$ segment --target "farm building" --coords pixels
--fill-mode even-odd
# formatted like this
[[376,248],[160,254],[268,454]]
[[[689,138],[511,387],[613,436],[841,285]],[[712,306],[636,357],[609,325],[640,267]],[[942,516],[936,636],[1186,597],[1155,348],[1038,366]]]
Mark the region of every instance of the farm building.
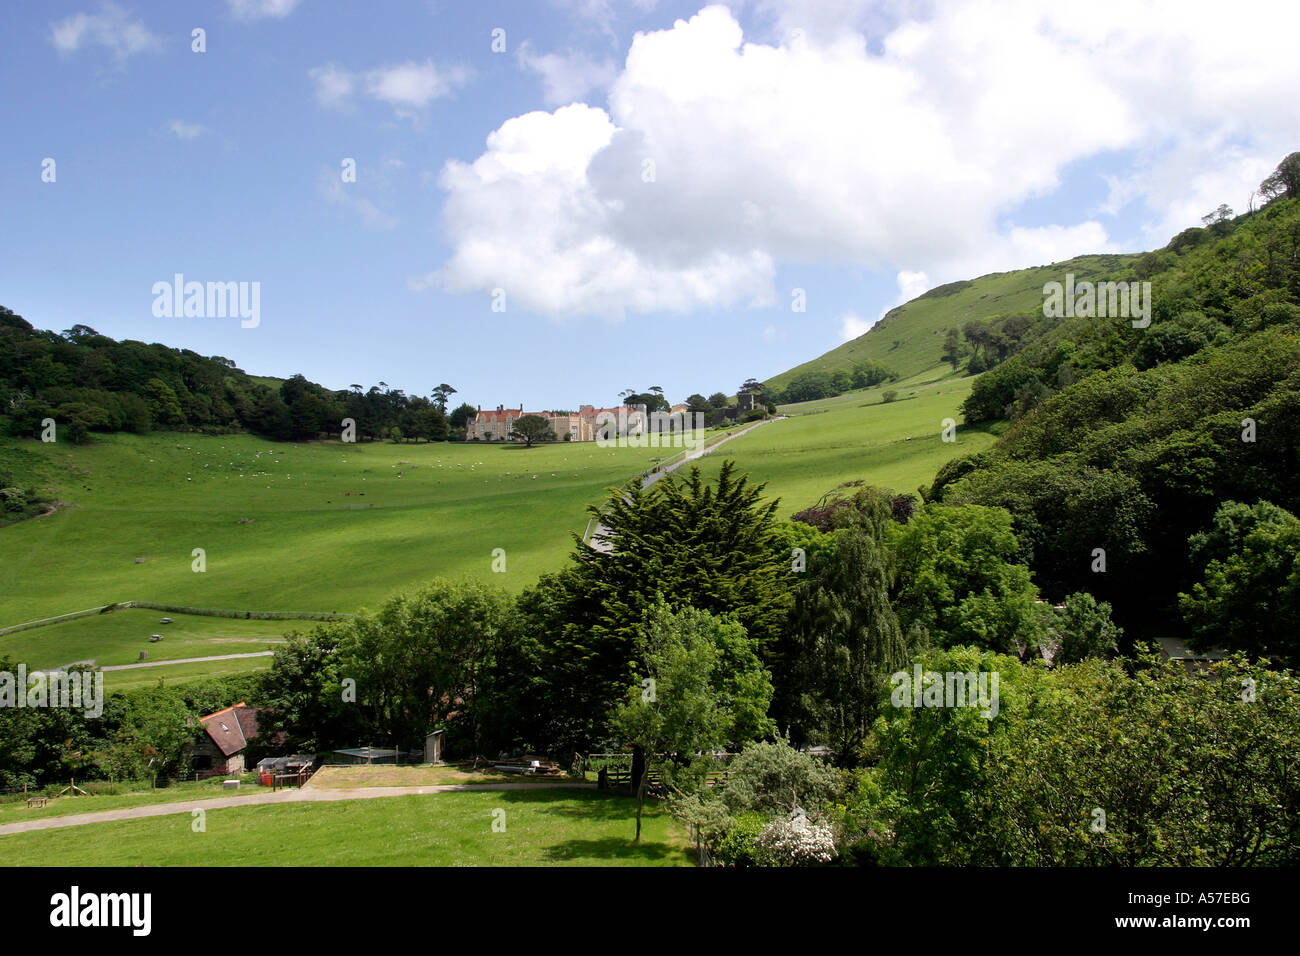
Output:
[[243,773],[246,769],[244,755],[250,741],[258,737],[257,709],[242,702],[199,719],[206,732],[192,747],[192,766],[198,773],[225,774]]

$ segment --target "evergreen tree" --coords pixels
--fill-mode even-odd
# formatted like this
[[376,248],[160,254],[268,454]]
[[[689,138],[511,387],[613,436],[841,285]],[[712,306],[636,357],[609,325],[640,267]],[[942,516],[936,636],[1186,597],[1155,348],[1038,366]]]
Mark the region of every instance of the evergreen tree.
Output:
[[609,739],[608,713],[634,676],[634,641],[645,614],[661,599],[673,608],[693,607],[718,615],[734,613],[756,651],[770,668],[776,636],[788,613],[794,579],[773,518],[779,502],[762,502],[762,485],[750,485],[747,476],[736,476],[734,462],[726,461],[711,486],[694,466],[688,476],[670,475],[647,489],[639,478],[611,494],[603,508],[590,508],[602,531],[592,543],[578,541],[571,567],[545,578],[522,599],[543,652],[547,686],[547,737],[557,749],[581,749]]

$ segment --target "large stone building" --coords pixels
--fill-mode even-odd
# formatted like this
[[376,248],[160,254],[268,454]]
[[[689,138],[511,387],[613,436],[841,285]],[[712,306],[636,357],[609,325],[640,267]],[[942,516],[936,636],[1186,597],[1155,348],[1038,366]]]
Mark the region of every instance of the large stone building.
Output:
[[508,409],[499,404],[495,410],[483,411],[480,407],[474,419],[466,423],[466,440],[494,441],[511,440],[510,431],[517,420],[525,415],[536,415],[548,420],[558,440],[583,441],[595,441],[602,424],[606,421],[614,421],[619,431],[642,428],[647,420],[646,405],[625,406],[613,408],[596,408],[591,405],[582,405],[577,412],[524,412],[522,408]]

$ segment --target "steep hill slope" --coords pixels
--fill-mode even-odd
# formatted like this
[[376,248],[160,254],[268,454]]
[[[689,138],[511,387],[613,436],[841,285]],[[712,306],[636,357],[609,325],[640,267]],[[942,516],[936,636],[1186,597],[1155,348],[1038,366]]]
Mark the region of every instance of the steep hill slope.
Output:
[[878,362],[906,378],[941,364],[944,336],[949,328],[961,328],[966,322],[989,320],[1004,315],[1028,312],[1042,307],[1044,283],[1061,280],[1066,273],[1073,273],[1077,280],[1096,281],[1121,277],[1139,258],[1135,255],[1091,255],[1032,268],[989,275],[939,286],[894,309],[862,336],[765,381],[766,386],[783,389],[804,373],[847,371],[864,360]]

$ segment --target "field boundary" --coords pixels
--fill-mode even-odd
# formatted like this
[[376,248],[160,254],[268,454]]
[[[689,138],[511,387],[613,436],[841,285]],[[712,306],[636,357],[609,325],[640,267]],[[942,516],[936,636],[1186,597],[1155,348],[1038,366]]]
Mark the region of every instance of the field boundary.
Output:
[[0,637],[27,630],[106,613],[121,609],[141,608],[188,615],[257,620],[304,620],[327,621],[343,620],[355,616],[351,613],[340,612],[288,611],[262,611],[231,609],[205,608],[147,601],[127,601],[113,603],[0,628]]

